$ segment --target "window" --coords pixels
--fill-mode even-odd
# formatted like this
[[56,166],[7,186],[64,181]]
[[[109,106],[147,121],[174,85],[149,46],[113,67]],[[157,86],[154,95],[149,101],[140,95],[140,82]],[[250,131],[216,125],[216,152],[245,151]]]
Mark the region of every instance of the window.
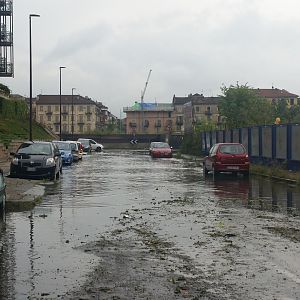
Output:
[[51,107],[50,104],[47,108],[47,112],[51,112]]
[[63,130],[62,128],[63,132],[67,132],[67,125],[65,123],[63,126]]
[[55,121],[57,124],[60,120],[59,121],[59,116],[57,114],[55,117]]
[[55,132],[59,132],[59,126],[57,125],[55,125]]
[[55,106],[55,111],[58,112],[59,112],[59,106]]
[[168,118],[171,118],[172,112],[168,112]]
[[196,112],[200,113],[199,112],[200,110],[199,106],[196,106]]
[[79,115],[79,122],[82,123],[83,123],[83,115]]
[[47,121],[51,121],[51,115],[47,115]]
[[87,131],[90,132],[91,130],[91,125],[89,123],[87,126]]
[[43,123],[43,115],[40,115],[40,123]]
[[83,130],[83,125],[79,125],[79,132],[81,132],[82,134]]
[[208,113],[209,112],[211,111],[211,107],[209,105],[207,108]]
[[79,111],[83,112],[81,111],[83,111],[83,106],[79,106]]
[[63,112],[67,112],[67,107],[65,106],[63,106]]
[[62,116],[63,120],[63,121],[67,121],[67,116],[65,115]]
[[290,101],[290,105],[294,105],[295,103],[294,98],[291,98]]
[[40,111],[43,111],[43,106],[40,106]]
[[87,121],[91,121],[91,115],[88,114],[87,117]]
[[89,106],[87,106],[87,112],[90,113],[91,111],[91,107]]
[[144,123],[144,127],[147,128],[149,127],[149,120],[145,120]]

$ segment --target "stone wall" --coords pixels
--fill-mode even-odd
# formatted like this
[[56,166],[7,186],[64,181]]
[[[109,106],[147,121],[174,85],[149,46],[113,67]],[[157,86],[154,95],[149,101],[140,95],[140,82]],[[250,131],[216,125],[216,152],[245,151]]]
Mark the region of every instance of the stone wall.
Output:
[[19,140],[14,140],[16,141],[12,141],[9,145],[5,145],[2,143],[0,143],[0,161],[2,162],[9,161],[10,159],[10,152],[16,152],[16,151],[20,145],[23,141]]

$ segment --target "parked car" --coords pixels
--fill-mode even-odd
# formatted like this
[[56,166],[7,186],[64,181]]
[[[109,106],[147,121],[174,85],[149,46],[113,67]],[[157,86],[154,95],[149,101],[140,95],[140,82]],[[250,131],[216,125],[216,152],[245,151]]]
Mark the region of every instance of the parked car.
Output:
[[10,153],[13,157],[10,166],[10,176],[13,177],[44,178],[48,178],[51,180],[59,179],[61,171],[62,163],[61,155],[58,148],[51,142],[28,141],[21,144],[16,153]]
[[62,160],[62,164],[69,165],[71,165],[73,162],[73,158],[71,145],[69,142],[63,141],[53,141],[53,142],[58,148],[61,155]]
[[162,142],[151,142],[149,150],[149,154],[154,158],[161,158],[166,157],[171,158],[172,156],[172,149],[169,145],[168,143]]
[[78,139],[78,143],[79,142],[82,144],[83,148],[83,152],[85,153],[89,153],[93,150],[92,149],[91,143],[89,139]]
[[204,158],[203,165],[203,170],[206,175],[209,171],[213,171],[215,175],[220,172],[230,172],[235,174],[240,173],[247,175],[249,174],[249,170],[250,164],[248,155],[245,148],[242,144],[236,143],[217,143],[209,150],[209,155]]
[[71,147],[71,152],[73,157],[73,161],[80,161],[78,160],[82,159],[82,154],[81,143],[76,141],[68,141],[66,142],[70,143]]
[[3,214],[5,208],[6,192],[6,186],[5,184],[3,171],[4,170],[0,169],[0,215],[4,215]]
[[89,141],[91,147],[91,151],[94,151],[99,152],[103,151],[103,147],[104,148],[102,144],[98,143],[95,141],[91,139],[80,138],[77,140],[83,144],[87,144],[87,141]]

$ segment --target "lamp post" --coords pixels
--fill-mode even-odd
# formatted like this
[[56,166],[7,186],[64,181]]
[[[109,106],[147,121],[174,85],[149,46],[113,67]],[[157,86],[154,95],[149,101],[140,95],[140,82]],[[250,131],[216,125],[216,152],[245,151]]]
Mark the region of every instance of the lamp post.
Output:
[[72,115],[71,119],[72,123],[71,121],[71,126],[72,140],[75,138],[73,137],[74,135],[74,108],[73,95],[74,97],[73,91],[77,88],[72,88]]
[[33,138],[32,135],[32,43],[31,24],[31,18],[34,17],[40,17],[40,15],[34,14],[30,14],[29,17],[29,39],[30,65],[30,97],[29,102],[30,100],[29,107],[30,111],[29,112],[29,138],[30,142]]
[[61,123],[62,119],[61,121],[62,113],[62,108],[61,93],[61,70],[67,67],[61,66],[59,67],[60,75],[60,99],[59,97],[60,101],[60,119],[59,117],[60,123],[59,121],[60,125],[60,136],[59,134],[60,140],[62,140],[62,121]]

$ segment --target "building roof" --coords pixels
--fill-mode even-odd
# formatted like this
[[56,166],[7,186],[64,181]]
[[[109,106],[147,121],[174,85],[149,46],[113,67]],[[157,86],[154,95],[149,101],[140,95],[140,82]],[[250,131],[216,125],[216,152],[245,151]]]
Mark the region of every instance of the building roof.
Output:
[[277,88],[267,89],[258,89],[260,88],[256,89],[257,92],[260,97],[269,98],[298,98],[299,96],[295,94],[293,94],[283,89],[281,90]]
[[218,97],[204,97],[203,94],[196,94],[198,93],[194,94],[195,95],[190,94],[186,97],[176,97],[174,94],[173,99],[173,105],[183,105],[189,102],[192,102],[193,105],[214,104],[218,104],[218,102],[220,98]]
[[129,107],[125,107],[123,108],[123,112],[138,111],[174,111],[174,107],[173,104],[167,103],[143,103],[143,106],[141,103],[137,102],[135,102],[135,103],[133,106]]
[[[59,105],[60,103],[60,95],[38,95],[37,98],[37,105]],[[74,95],[73,98],[73,104],[76,105],[96,105],[96,102],[87,97],[83,97],[79,95]],[[61,103],[64,105],[68,104],[72,105],[72,95],[61,95]]]

